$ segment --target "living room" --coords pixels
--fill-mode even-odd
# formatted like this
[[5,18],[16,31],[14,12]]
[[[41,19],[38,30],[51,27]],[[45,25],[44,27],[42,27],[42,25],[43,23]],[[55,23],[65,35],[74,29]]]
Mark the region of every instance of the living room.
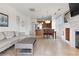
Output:
[[[26,55],[27,57],[27,53],[25,53],[30,51],[32,53],[28,53],[28,55],[37,56],[51,56],[58,55],[56,56],[61,55],[61,56],[64,55],[79,55],[79,53],[76,52],[79,52],[79,50],[75,48],[78,48],[78,41],[75,40],[75,36],[78,40],[78,37],[76,37],[77,34],[78,36],[78,30],[79,26],[78,21],[79,15],[75,16],[76,17],[72,17],[70,16],[69,7],[69,3],[54,3],[56,4],[52,3],[47,4],[45,3],[28,3],[30,4],[26,3],[3,3],[1,4],[0,5],[0,53],[1,51],[0,55],[3,56],[8,56],[6,55],[13,56],[17,56],[18,51],[16,50],[19,50],[24,53],[18,53],[22,56]],[[47,32],[42,32],[44,31],[42,30],[48,30]],[[70,49],[70,52],[68,52],[68,49]],[[52,30],[53,31],[49,32],[48,31]],[[77,32],[76,35],[75,35],[75,32]],[[77,45],[74,43],[77,42]],[[39,33],[37,32],[35,31],[39,31]],[[64,50],[62,49],[65,49],[65,52]],[[66,47],[66,49],[64,48],[65,47]],[[40,32],[40,36],[39,34]],[[25,46],[24,44],[25,42]],[[57,48],[57,52],[56,50]],[[24,39],[26,40],[23,40]],[[29,44],[26,44],[27,43]]]

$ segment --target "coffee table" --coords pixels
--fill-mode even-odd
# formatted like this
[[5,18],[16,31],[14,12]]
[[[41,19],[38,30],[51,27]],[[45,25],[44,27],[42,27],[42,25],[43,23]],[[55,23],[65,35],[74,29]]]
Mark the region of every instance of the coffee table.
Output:
[[20,41],[15,44],[16,54],[17,55],[28,56],[32,56],[33,54],[34,42],[35,44],[36,39],[31,37],[27,38],[24,38],[24,39]]

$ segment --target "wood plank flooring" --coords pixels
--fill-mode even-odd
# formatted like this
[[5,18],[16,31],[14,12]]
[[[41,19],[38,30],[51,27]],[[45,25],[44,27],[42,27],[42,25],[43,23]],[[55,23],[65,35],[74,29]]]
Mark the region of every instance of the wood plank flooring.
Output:
[[[34,47],[34,56],[79,56],[79,49],[78,49],[71,47],[71,46],[60,39],[55,39],[57,40],[51,39],[38,39],[35,44]],[[0,56],[15,56],[16,55],[16,51],[13,45],[12,47],[8,49],[1,53],[0,52]]]

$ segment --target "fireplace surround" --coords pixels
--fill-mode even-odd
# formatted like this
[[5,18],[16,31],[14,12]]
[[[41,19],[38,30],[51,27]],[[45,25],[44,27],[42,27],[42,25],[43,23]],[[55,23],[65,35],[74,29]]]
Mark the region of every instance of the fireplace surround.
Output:
[[76,31],[75,34],[75,47],[79,49],[79,31]]

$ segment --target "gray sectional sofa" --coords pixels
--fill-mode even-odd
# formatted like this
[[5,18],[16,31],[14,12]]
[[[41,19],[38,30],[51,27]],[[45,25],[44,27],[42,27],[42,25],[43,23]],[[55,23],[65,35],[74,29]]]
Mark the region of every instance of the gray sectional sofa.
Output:
[[13,45],[17,42],[22,40],[22,39],[26,37],[26,35],[22,32],[9,31],[4,31],[6,32],[0,32],[0,52],[4,51],[5,50]]

